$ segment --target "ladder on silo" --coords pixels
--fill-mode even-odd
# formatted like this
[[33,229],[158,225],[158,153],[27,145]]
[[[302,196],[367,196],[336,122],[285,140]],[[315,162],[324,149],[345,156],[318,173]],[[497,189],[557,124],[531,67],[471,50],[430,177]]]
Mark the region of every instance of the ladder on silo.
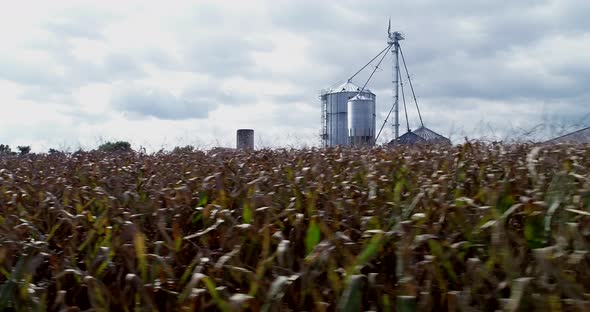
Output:
[[327,119],[327,102],[323,100],[326,94],[327,94],[327,90],[323,90],[320,92],[321,110],[321,128],[322,126],[320,138],[321,136],[321,141],[322,147],[326,147],[328,146]]

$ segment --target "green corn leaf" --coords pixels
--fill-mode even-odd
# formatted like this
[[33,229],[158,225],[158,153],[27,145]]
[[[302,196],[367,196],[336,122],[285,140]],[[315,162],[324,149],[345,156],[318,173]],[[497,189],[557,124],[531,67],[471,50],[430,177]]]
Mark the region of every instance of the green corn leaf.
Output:
[[312,220],[309,225],[307,231],[305,240],[306,250],[306,254],[308,254],[317,246],[320,241],[321,237],[321,233],[320,228],[316,221]]

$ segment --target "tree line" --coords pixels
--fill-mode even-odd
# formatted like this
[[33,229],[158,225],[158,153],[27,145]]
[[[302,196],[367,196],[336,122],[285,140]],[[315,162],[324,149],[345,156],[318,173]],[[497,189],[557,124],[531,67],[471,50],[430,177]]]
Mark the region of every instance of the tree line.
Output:
[[18,151],[19,152],[13,151],[9,145],[1,144],[0,145],[0,156],[7,156],[24,155],[29,154],[31,150],[31,146],[19,146],[17,147]]
[[[96,150],[100,151],[109,152],[128,152],[133,151],[129,142],[125,141],[120,141],[110,142],[110,141],[100,145]],[[19,156],[26,155],[31,153],[31,146],[17,146],[17,151],[13,151],[11,147],[7,144],[0,144],[0,157],[5,156]],[[60,153],[62,151],[52,148],[50,148],[47,153],[50,154]]]
[[[129,142],[125,141],[109,141],[100,145],[94,150],[104,152],[132,152],[134,151]],[[17,146],[17,151],[13,151],[9,145],[5,144],[0,144],[0,157],[13,156],[21,156],[26,155],[31,153],[31,146]],[[194,152],[198,149],[191,145],[184,146],[178,146],[173,148],[172,153],[189,153]],[[68,153],[54,148],[51,148],[45,153],[50,155],[53,154]],[[141,153],[145,153],[146,151],[144,147],[140,147],[138,151]],[[161,153],[165,152],[164,149],[160,149],[157,153]],[[80,149],[74,153],[82,152],[84,150]]]

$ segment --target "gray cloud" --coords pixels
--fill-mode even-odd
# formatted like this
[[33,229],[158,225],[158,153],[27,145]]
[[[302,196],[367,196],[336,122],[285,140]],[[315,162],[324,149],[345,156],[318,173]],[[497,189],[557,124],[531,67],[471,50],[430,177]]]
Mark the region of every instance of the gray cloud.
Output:
[[[458,113],[446,120],[436,122],[440,128],[449,129],[451,124],[473,124],[473,119],[462,119],[462,112],[484,111],[485,106],[498,102],[511,103],[514,110],[529,116],[532,124],[543,122],[535,112],[537,108],[524,103],[569,103],[566,111],[557,109],[555,105],[547,105],[546,113],[555,116],[551,121],[565,120],[575,123],[566,116],[587,113],[587,103],[578,99],[587,98],[590,69],[587,65],[590,61],[568,57],[568,51],[558,46],[546,53],[524,54],[553,39],[574,38],[588,32],[589,21],[581,16],[590,6],[576,1],[458,1],[446,2],[421,0],[409,2],[370,1],[360,5],[354,1],[339,1],[338,4],[307,1],[288,4],[284,14],[278,14],[286,3],[277,5],[274,23],[279,27],[301,33],[312,40],[311,63],[330,69],[328,77],[312,73],[301,73],[289,79],[297,79],[303,92],[311,93],[345,79],[374,55],[386,44],[385,31],[388,17],[392,15],[392,27],[405,33],[407,38],[402,45],[418,97],[419,102],[440,102],[449,104],[428,107],[432,110],[449,109]],[[380,111],[387,112],[391,102],[391,59],[389,56],[369,86],[378,96]],[[493,108],[487,118],[492,123],[502,126],[503,118],[494,118]],[[523,68],[513,66],[513,61],[518,57],[530,64]],[[355,82],[362,85],[368,75],[368,71],[355,78]],[[549,58],[562,59],[554,64],[546,64]],[[315,103],[319,114],[319,100]],[[407,87],[407,100],[411,103]]]
[[276,95],[271,97],[272,101],[277,104],[282,105],[295,103],[300,102],[305,102],[310,100],[310,97],[305,94],[299,93],[286,93],[288,94]]
[[165,89],[133,86],[125,86],[116,90],[111,100],[111,104],[116,109],[131,114],[132,117],[153,117],[161,119],[178,120],[197,118],[207,118],[210,112],[214,110],[221,105],[234,105],[254,100],[254,97],[244,96],[238,96],[225,92],[217,88],[200,85],[193,85],[183,90],[180,95],[175,95]]
[[115,53],[111,54],[108,54],[100,63],[96,64],[86,62],[75,59],[72,59],[68,67],[68,75],[70,75],[71,79],[70,81],[74,81],[81,85],[97,82],[114,82],[120,80],[130,80],[143,77],[145,74],[141,68],[137,60],[128,55],[120,53]]
[[45,86],[54,86],[59,85],[64,78],[51,71],[51,69],[43,67],[38,64],[30,64],[19,62],[18,58],[6,58],[2,57],[0,60],[0,79],[12,81],[20,84],[38,86],[42,85]]
[[44,29],[62,38],[80,38],[98,40],[103,38],[103,30],[108,24],[118,19],[115,15],[102,10],[78,7],[65,10],[58,16],[43,23]]
[[318,128],[318,132],[319,134],[320,115],[315,113],[315,110],[313,106],[299,103],[300,104],[290,104],[283,103],[276,105],[275,111],[274,109],[273,115],[275,120],[280,120],[280,124],[283,126],[291,126],[291,127],[304,129],[305,128]]
[[64,69],[59,72],[46,67],[19,62],[4,62],[0,59],[0,78],[19,83],[25,88],[20,98],[44,103],[48,102],[69,103],[74,104],[70,96],[75,89],[93,83],[110,83],[122,80],[128,80],[143,77],[145,74],[136,60],[126,54],[110,54],[98,63],[91,63],[79,60],[72,55],[68,59],[57,60],[53,67],[60,67]]
[[155,66],[160,69],[164,70],[179,71],[183,70],[182,64],[176,59],[159,48],[154,48],[150,49],[143,50],[140,57],[146,64],[150,64]]
[[62,86],[40,85],[27,85],[22,92],[19,97],[20,99],[33,101],[39,103],[39,105],[53,105],[50,103],[67,104],[74,106],[77,104],[73,98],[71,93],[71,89]]
[[216,106],[209,100],[188,100],[184,98],[176,96],[166,90],[133,88],[119,91],[113,96],[112,103],[114,107],[123,111],[140,116],[148,116],[165,119],[207,118],[209,111]]
[[[99,11],[95,12],[83,9],[74,9],[64,12],[50,21],[43,23],[43,28],[49,33],[46,38],[29,43],[27,47],[35,51],[47,53],[51,58],[50,65],[64,69],[60,74],[53,72],[46,67],[23,64],[17,60],[0,60],[0,78],[17,82],[25,86],[26,90],[22,98],[48,101],[54,97],[56,93],[70,92],[74,89],[92,83],[111,83],[119,81],[131,81],[147,76],[142,67],[146,65],[152,65],[159,69],[178,72],[190,72],[220,78],[240,76],[250,79],[264,77],[264,71],[257,67],[251,54],[256,51],[268,51],[272,45],[267,41],[242,35],[248,26],[240,27],[241,20],[223,22],[224,10],[209,4],[203,4],[188,12],[184,19],[178,20],[178,24],[188,28],[202,29],[193,36],[187,36],[190,32],[182,31],[170,34],[177,36],[179,55],[173,56],[158,47],[147,47],[142,51],[129,54],[125,51],[110,53],[103,58],[90,61],[80,59],[74,54],[71,39],[79,38],[106,44],[103,32],[105,28],[114,21],[121,20],[120,16]],[[223,92],[219,92],[220,98],[212,101],[224,103]],[[226,24],[234,24],[234,30],[226,30]],[[47,90],[45,99],[40,90]]]
[[[123,50],[109,45],[108,30],[113,22],[124,21],[127,13],[112,13],[81,8],[66,11],[40,24],[47,36],[26,43],[27,50],[49,55],[49,62],[28,63],[17,54],[0,56],[0,79],[16,82],[25,88],[22,98],[42,103],[77,104],[71,95],[79,88],[94,83],[113,84],[111,108],[135,118],[151,117],[168,120],[203,119],[222,105],[256,104],[268,100],[276,106],[268,125],[320,129],[319,90],[345,80],[386,45],[387,20],[391,16],[393,29],[405,32],[406,38],[402,45],[427,125],[438,131],[485,135],[489,128],[518,129],[543,124],[588,125],[588,103],[590,99],[590,56],[577,50],[587,50],[590,2],[574,0],[534,0],[512,1],[463,0],[451,1],[426,0],[404,1],[376,0],[360,3],[356,0],[328,1],[303,0],[299,1],[277,0],[243,11],[226,8],[219,4],[202,2],[177,15],[173,14],[153,22],[161,26],[167,44],[147,46],[139,51]],[[272,52],[276,47],[266,34],[271,30],[295,35],[309,43],[305,56],[305,65],[282,73],[256,64],[253,55],[257,52]],[[149,80],[152,68],[171,74],[185,74],[208,78],[215,83],[207,85],[192,85],[178,94],[170,92],[162,86],[142,87],[143,80]],[[391,60],[389,56],[368,87],[376,93],[380,116],[386,114],[391,104]],[[244,88],[233,94],[220,89],[229,78],[241,78],[256,85],[292,85],[297,89],[284,94]],[[107,45],[110,53],[89,62],[75,57],[74,48],[76,39],[85,39]],[[408,88],[406,94],[412,121],[417,120]],[[372,66],[353,80],[362,86]],[[79,119],[94,118],[81,112]],[[286,56],[284,62],[289,65],[290,57]]]
[[237,75],[252,78],[258,78],[263,77],[264,72],[257,67],[251,53],[258,51],[266,51],[268,48],[268,43],[263,42],[259,43],[247,40],[241,37],[239,33],[220,33],[212,37],[200,38],[186,38],[186,43],[183,50],[183,67],[193,72],[210,75],[217,78],[224,77],[229,77]]

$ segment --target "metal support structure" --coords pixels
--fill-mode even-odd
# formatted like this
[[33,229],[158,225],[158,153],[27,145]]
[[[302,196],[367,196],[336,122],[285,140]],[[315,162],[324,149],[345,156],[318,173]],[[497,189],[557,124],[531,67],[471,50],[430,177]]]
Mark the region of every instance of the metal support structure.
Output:
[[417,101],[413,86],[411,80],[403,52],[400,45],[400,49],[399,50],[403,63],[407,76],[408,80],[411,90],[416,107],[418,115],[420,120],[421,126],[424,126],[423,120],[421,114]]
[[394,118],[394,125],[393,123],[394,131],[394,138],[398,140],[399,134],[399,125],[400,127],[399,120],[399,59],[398,57],[399,45],[397,41],[394,44],[394,48],[391,52],[394,54],[393,69],[393,82],[392,80],[394,90],[393,91],[393,96]]
[[[400,86],[402,97],[402,101],[404,106],[405,118],[406,120],[407,132],[409,132],[411,131],[409,123],[408,113],[407,108],[405,97],[403,81],[403,80],[404,79],[400,80]],[[401,72],[398,72],[399,76],[401,77]]]
[[[334,126],[334,118],[330,118],[335,109],[340,109],[337,114],[346,114],[348,109],[340,107],[334,107],[334,100],[339,106],[345,100],[349,100],[353,98],[341,99],[340,96],[354,92],[358,96],[365,93],[365,89],[383,60],[388,55],[387,50],[391,51],[393,57],[392,72],[392,105],[382,125],[374,138],[373,144],[376,144],[378,139],[389,119],[392,113],[394,113],[393,129],[394,135],[394,140],[398,140],[400,136],[399,130],[400,126],[399,112],[400,98],[400,86],[402,94],[407,128],[409,133],[410,129],[406,100],[403,88],[402,75],[400,64],[400,57],[402,58],[403,64],[408,80],[412,94],[420,120],[420,123],[423,127],[423,122],[412,83],[401,47],[399,41],[405,39],[402,33],[397,31],[391,31],[391,18],[387,32],[388,36],[388,45],[384,49],[350,77],[340,90],[336,92],[322,92],[320,97],[322,100],[322,144],[325,147],[335,144],[339,144],[348,145],[341,138],[336,140],[338,143],[333,143],[331,139]],[[352,79],[381,56],[381,58],[369,77],[361,88],[357,87],[354,91],[349,88],[348,84],[353,84]],[[374,102],[375,95],[369,91],[370,96],[371,94]],[[340,123],[335,123],[338,128]],[[337,94],[338,98],[334,98]],[[346,125],[346,122],[342,124]]]
[[391,48],[391,44],[388,44],[388,46],[384,48],[381,52],[374,57],[366,64],[354,74],[349,78],[348,77],[348,82],[351,82],[353,78],[366,68],[368,66],[382,54],[385,53],[385,55],[387,55],[386,51]]
[[394,119],[394,137],[396,140],[399,136],[399,81],[400,77],[399,64],[399,49],[400,51],[399,41],[404,39],[403,35],[399,32],[391,32],[391,23],[389,23],[388,32],[388,44],[392,45],[391,51],[394,58],[393,63],[393,81],[392,79],[393,87],[393,97]]
[[377,64],[374,68],[370,75],[360,90],[359,89],[358,95],[361,95],[362,93],[366,88],[366,87],[381,64],[387,55],[385,52]]
[[322,147],[327,147],[327,126],[328,128],[327,121],[327,104],[323,99],[323,91],[320,97],[321,105],[321,125],[322,127],[320,137],[321,137],[321,141]]

